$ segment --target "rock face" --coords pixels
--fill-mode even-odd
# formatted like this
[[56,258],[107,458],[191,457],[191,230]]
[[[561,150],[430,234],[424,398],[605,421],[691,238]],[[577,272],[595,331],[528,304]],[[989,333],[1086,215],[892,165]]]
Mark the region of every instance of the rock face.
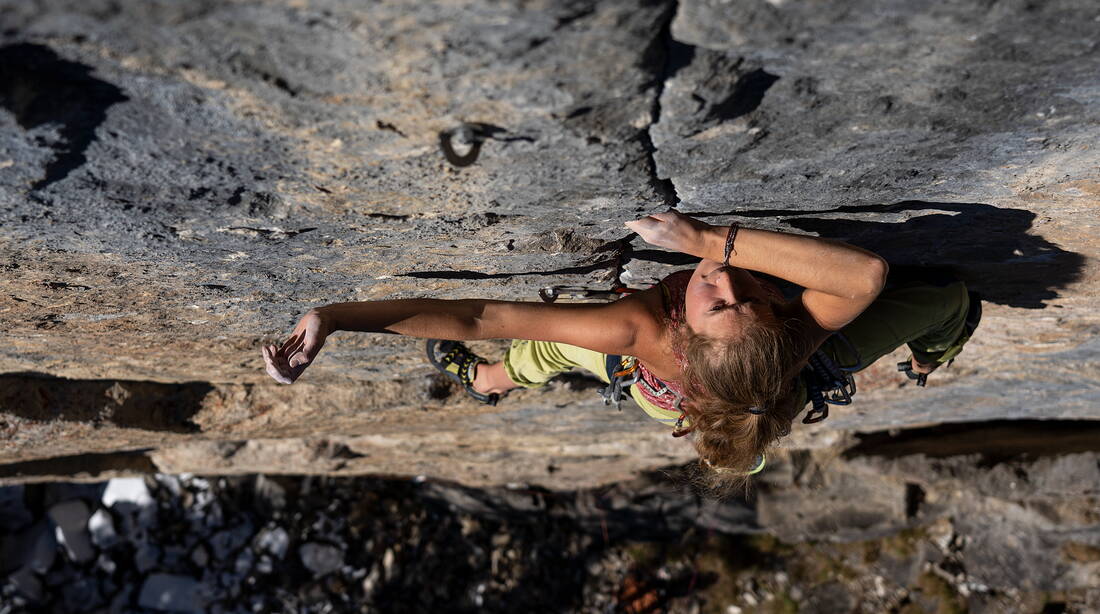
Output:
[[[711,221],[790,229],[853,241],[882,253],[896,265],[950,265],[988,300],[981,331],[952,370],[937,372],[926,390],[904,386],[887,359],[861,375],[856,406],[835,409],[825,425],[797,428],[788,445],[799,450],[854,444],[856,434],[955,422],[1097,419],[1098,321],[1096,215],[1100,178],[1093,149],[1100,133],[1100,53],[1094,32],[1099,9],[1085,0],[980,3],[739,1],[408,4],[311,0],[307,2],[27,2],[0,1],[0,131],[0,255],[4,374],[0,376],[0,479],[12,481],[155,471],[429,475],[476,485],[528,483],[557,488],[594,486],[693,458],[691,449],[631,407],[618,414],[601,406],[584,377],[512,395],[498,408],[477,407],[430,374],[414,339],[338,334],[301,383],[281,388],[262,374],[259,344],[284,336],[301,313],[326,302],[425,296],[536,300],[538,288],[551,283],[609,287],[616,278],[641,286],[691,261],[643,246],[620,223],[674,204]],[[487,342],[475,348],[492,356],[504,346]]]

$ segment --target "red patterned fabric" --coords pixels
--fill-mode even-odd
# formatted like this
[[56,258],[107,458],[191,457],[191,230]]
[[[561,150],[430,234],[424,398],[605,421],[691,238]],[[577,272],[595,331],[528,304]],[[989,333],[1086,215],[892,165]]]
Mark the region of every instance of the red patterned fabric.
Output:
[[[664,410],[678,413],[677,401],[683,397],[682,385],[678,381],[661,380],[651,373],[643,362],[638,361],[638,378],[648,385],[637,387],[644,398]],[[676,327],[683,321],[686,289],[693,272],[692,270],[683,270],[668,275],[658,283],[662,288],[662,295],[667,325],[670,330]],[[684,365],[683,358],[678,352],[675,358],[681,369]],[[664,390],[663,394],[653,395],[653,391],[660,392]]]

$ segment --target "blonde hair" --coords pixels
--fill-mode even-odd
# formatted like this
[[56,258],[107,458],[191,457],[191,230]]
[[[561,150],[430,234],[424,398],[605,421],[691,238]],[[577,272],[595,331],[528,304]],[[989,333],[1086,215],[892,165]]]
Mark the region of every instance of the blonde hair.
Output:
[[749,475],[769,448],[789,432],[795,413],[794,382],[810,350],[804,327],[798,319],[777,316],[759,318],[747,323],[735,339],[720,339],[698,335],[685,324],[677,330],[678,342],[686,360],[684,378],[688,391],[685,410],[691,421],[691,439],[701,458],[694,473],[694,480],[707,491],[718,496],[749,487]]

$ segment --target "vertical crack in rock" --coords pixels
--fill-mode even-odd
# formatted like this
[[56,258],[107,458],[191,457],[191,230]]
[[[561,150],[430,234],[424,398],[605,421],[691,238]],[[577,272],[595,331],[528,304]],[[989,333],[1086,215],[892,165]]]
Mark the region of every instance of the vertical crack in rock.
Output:
[[680,202],[675,186],[670,178],[660,178],[655,155],[656,150],[651,133],[652,127],[660,121],[661,99],[666,84],[684,64],[683,58],[692,52],[692,48],[673,39],[671,29],[679,7],[679,1],[670,2],[669,9],[658,36],[643,53],[642,62],[647,65],[657,65],[661,67],[654,84],[656,90],[651,109],[651,122],[644,132],[639,136],[649,158],[649,171],[653,187],[661,195],[665,205],[670,208],[676,207]]
[[[641,60],[644,66],[660,66],[659,71],[655,71],[655,78],[653,84],[655,91],[651,109],[651,121],[644,131],[640,133],[639,138],[648,158],[648,169],[651,184],[656,192],[660,194],[665,207],[671,209],[677,207],[681,202],[673,181],[669,178],[660,178],[656,157],[657,148],[652,137],[652,129],[661,120],[661,99],[667,82],[682,68],[689,63],[694,54],[694,47],[676,41],[672,35],[672,24],[679,10],[679,1],[669,2],[667,12],[661,24],[660,32],[643,52]],[[614,281],[615,287],[627,285],[629,280],[623,280],[627,264],[633,258],[635,253],[628,234],[618,242],[622,247],[615,262]]]

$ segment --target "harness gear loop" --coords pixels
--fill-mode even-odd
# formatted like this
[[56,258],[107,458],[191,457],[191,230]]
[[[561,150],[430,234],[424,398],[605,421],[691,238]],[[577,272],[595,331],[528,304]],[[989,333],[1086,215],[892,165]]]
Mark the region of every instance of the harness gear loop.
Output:
[[638,291],[637,289],[621,286],[617,286],[609,290],[596,289],[579,286],[547,286],[539,289],[539,296],[544,302],[553,303],[560,299],[566,299],[580,301],[596,300],[601,301],[613,301],[624,296]]
[[621,411],[621,402],[624,395],[624,391],[637,382],[640,374],[637,368],[638,364],[636,358],[628,357],[609,355],[606,362],[606,368],[610,382],[599,391],[605,405],[609,405],[614,402],[617,410]]
[[812,354],[801,373],[812,407],[806,414],[802,422],[808,424],[820,422],[827,418],[829,413],[828,405],[850,405],[857,390],[853,373],[863,367],[862,360],[858,351],[847,337],[838,332],[833,335],[844,342],[856,360],[855,364],[850,366],[840,366],[826,353],[819,349]]

